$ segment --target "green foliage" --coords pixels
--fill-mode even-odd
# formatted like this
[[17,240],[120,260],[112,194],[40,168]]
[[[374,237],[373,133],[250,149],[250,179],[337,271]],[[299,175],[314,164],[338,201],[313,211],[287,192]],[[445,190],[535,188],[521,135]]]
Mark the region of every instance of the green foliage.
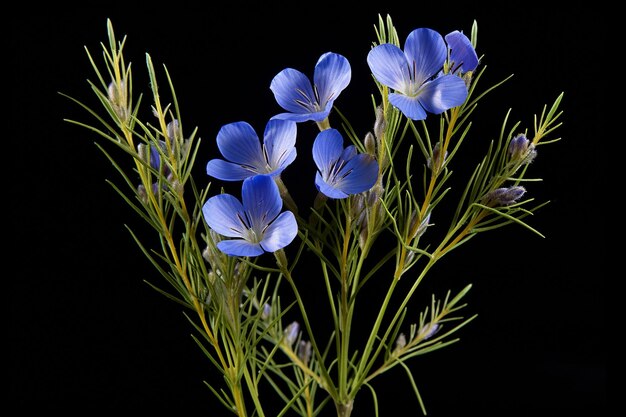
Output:
[[[373,130],[361,139],[345,116],[337,110],[344,133],[360,151],[372,154],[379,163],[379,180],[369,191],[341,200],[316,200],[309,221],[299,220],[299,247],[290,261],[282,250],[275,253],[275,265],[266,258],[238,258],[226,256],[215,245],[223,238],[208,228],[202,217],[202,206],[209,196],[211,184],[197,183],[191,174],[201,144],[196,129],[186,130],[170,74],[165,67],[158,73],[149,55],[145,56],[150,85],[150,122],[141,113],[144,97],[134,97],[131,65],[126,63],[123,53],[126,37],[118,42],[108,21],[108,44],[102,44],[102,64],[87,50],[97,81],[88,83],[102,108],[94,110],[75,98],[67,97],[93,117],[93,123],[68,120],[105,140],[97,145],[120,176],[109,184],[153,231],[158,245],[128,228],[132,238],[169,287],[149,283],[155,290],[184,307],[198,346],[224,378],[222,387],[207,385],[219,402],[238,416],[267,415],[258,388],[269,385],[284,404],[278,415],[316,416],[332,401],[339,416],[350,416],[357,393],[367,386],[379,415],[375,377],[401,366],[424,413],[426,408],[412,375],[410,359],[442,348],[458,341],[457,332],[476,317],[461,315],[470,284],[453,297],[449,290],[443,300],[433,297],[430,305],[417,315],[410,304],[426,274],[441,258],[479,234],[515,223],[541,236],[525,219],[545,204],[529,198],[502,205],[491,197],[496,190],[540,180],[526,177],[537,147],[559,139],[546,140],[560,125],[562,94],[536,118],[527,151],[510,156],[511,141],[519,132],[526,134],[520,122],[510,123],[508,111],[499,132],[467,180],[451,219],[437,218],[437,230],[444,234],[436,239],[429,233],[440,205],[448,204],[453,162],[462,157],[462,145],[472,134],[471,115],[478,111],[479,101],[494,89],[502,86],[510,77],[482,90],[478,88],[486,67],[474,74],[466,74],[469,92],[466,102],[426,121],[410,121],[388,102],[389,89],[374,80],[377,94],[372,95]],[[317,306],[306,305],[294,276],[307,275],[326,291],[332,321],[329,329],[316,330],[309,316]],[[365,324],[365,344],[354,347],[354,315],[358,303],[371,303],[362,294],[370,285],[386,289],[373,322]],[[390,17],[379,18],[374,45],[385,43],[399,44],[398,35]],[[303,256],[313,256],[320,268],[314,274],[297,267]],[[280,299],[286,285],[296,301],[283,305]],[[163,75],[169,103],[165,104],[158,84]],[[403,279],[410,280],[409,288],[398,295],[398,283]],[[471,31],[472,45],[477,46],[477,24],[474,20]],[[299,314],[302,320],[287,324],[285,314]],[[326,331],[330,336],[326,341],[317,338]],[[122,150],[123,159],[109,149]]]

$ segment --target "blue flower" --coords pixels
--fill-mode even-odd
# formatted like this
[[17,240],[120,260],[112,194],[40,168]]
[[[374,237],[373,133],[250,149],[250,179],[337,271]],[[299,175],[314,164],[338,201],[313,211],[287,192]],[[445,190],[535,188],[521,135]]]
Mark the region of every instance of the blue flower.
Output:
[[266,126],[264,134],[264,142],[262,147],[257,135],[251,125],[245,122],[237,122],[225,125],[219,131],[217,137],[217,144],[221,153],[228,161],[220,159],[213,159],[208,162],[206,170],[208,175],[226,181],[239,181],[255,175],[266,174],[274,176],[278,175],[290,164],[296,159],[296,150],[295,146],[297,131],[296,122],[281,120],[270,120]]
[[290,244],[297,234],[298,228],[294,213],[287,211],[280,213],[283,203],[279,193],[278,187],[270,175],[257,175],[244,179],[242,187],[242,203],[230,194],[221,194],[211,197],[203,206],[203,216],[209,227],[219,234],[233,239],[222,240],[217,243],[218,249],[230,256],[257,256],[267,252],[274,252]]
[[464,73],[475,70],[478,65],[478,58],[475,50],[469,38],[461,32],[457,31],[454,31],[445,36],[445,40],[450,50],[450,57],[451,65],[450,72],[455,73],[459,72]]
[[387,43],[376,46],[368,54],[367,61],[372,73],[380,83],[393,89],[394,93],[389,93],[389,102],[398,109],[407,117],[414,120],[422,120],[426,118],[427,112],[438,114],[464,103],[468,93],[465,83],[460,77],[452,74],[437,76],[447,58],[447,47],[441,35],[436,31],[426,28],[422,28],[413,30],[407,37],[403,51],[395,45]]
[[300,71],[290,68],[285,69],[275,76],[271,83],[270,87],[278,104],[288,113],[281,113],[272,118],[291,120],[295,122],[313,121],[320,122],[327,118],[333,106],[335,100],[351,81],[351,67],[346,58],[336,53],[328,52],[320,57],[315,67],[314,74],[314,84]]
[[345,198],[352,194],[357,194],[369,190],[375,184],[378,174],[378,165],[375,159],[369,154],[358,154],[353,144],[343,149],[343,139],[338,130],[330,128],[318,133],[313,145],[313,158],[318,169],[315,180],[316,187],[321,193],[330,198],[339,199]]

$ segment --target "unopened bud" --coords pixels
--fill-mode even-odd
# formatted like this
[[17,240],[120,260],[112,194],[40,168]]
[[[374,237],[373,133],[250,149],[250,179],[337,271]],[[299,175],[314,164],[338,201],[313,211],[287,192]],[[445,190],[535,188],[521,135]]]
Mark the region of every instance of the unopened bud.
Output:
[[486,205],[493,206],[505,206],[510,205],[514,203],[518,200],[524,195],[526,191],[524,187],[520,186],[512,186],[510,187],[505,187],[496,189],[486,194],[483,200]]
[[271,308],[270,304],[266,303],[265,303],[262,308],[261,317],[262,320],[268,320],[271,314]]
[[285,342],[291,347],[296,340],[299,332],[299,324],[295,321],[294,321],[285,328],[284,332]]
[[383,195],[384,191],[384,188],[380,182],[379,181],[368,191],[367,206],[372,207],[379,203],[379,198]]
[[144,184],[140,184],[137,188],[137,195],[140,200],[141,201],[145,204],[149,203],[148,202],[148,198],[146,188],[142,185]]
[[124,81],[122,80],[119,85],[112,81],[108,86],[107,93],[109,101],[113,109],[118,117],[123,121],[127,121],[129,115],[126,89]]
[[429,225],[429,221],[430,219],[431,213],[429,213],[425,216],[417,227],[416,226],[417,220],[418,222],[418,217],[417,213],[414,213],[411,220],[410,229],[411,232],[414,231],[410,237],[408,238],[412,239],[420,237],[426,230]]
[[378,140],[382,140],[383,138],[386,127],[386,122],[384,116],[384,112],[382,106],[378,106],[375,113],[376,117],[374,125],[374,134]]
[[310,341],[300,341],[298,345],[297,354],[298,358],[303,361],[305,365],[308,365],[312,355],[312,346]]
[[179,138],[181,138],[181,133],[179,121],[175,119],[168,123],[166,128],[169,139],[174,143],[177,143]]
[[447,151],[441,156],[441,147],[440,142],[436,142],[438,143],[434,146],[432,158],[427,159],[427,167],[432,170],[439,170],[444,163],[448,155]]
[[395,347],[394,351],[398,351],[402,349],[406,346],[406,335],[405,337],[404,333],[400,333],[395,343]]
[[519,162],[523,164],[527,164],[531,162],[536,156],[537,152],[534,145],[528,140],[524,134],[520,134],[511,139],[508,148],[508,152],[511,162]]
[[366,246],[369,235],[369,233],[367,227],[367,221],[365,221],[365,227],[362,227],[362,228],[359,234],[359,238],[358,241],[360,249],[363,250]]
[[148,146],[142,143],[141,143],[137,145],[137,149],[138,155],[140,159],[147,163],[150,163],[150,156],[148,150]]
[[364,142],[364,146],[367,153],[373,156],[376,156],[376,140],[371,132],[368,132],[365,137]]
[[426,340],[432,337],[439,329],[440,325],[436,323],[428,323],[421,328],[419,329],[417,337],[422,337],[422,340]]

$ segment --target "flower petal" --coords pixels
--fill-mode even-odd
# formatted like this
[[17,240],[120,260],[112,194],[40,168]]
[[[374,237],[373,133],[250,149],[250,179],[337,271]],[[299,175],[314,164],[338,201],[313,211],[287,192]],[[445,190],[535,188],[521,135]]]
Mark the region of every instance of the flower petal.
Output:
[[291,68],[287,68],[277,74],[271,82],[270,88],[274,94],[276,100],[280,106],[289,112],[300,114],[307,114],[314,110],[314,105],[316,102],[313,88],[309,79],[301,72]]
[[251,125],[246,122],[236,122],[222,126],[217,136],[217,145],[224,158],[234,163],[245,165],[257,168],[264,166],[259,138]]
[[240,239],[235,239],[233,240],[223,240],[217,243],[217,248],[226,254],[230,256],[258,256],[264,253],[264,252],[259,243],[252,243],[248,241]]
[[389,96],[389,102],[394,106],[400,110],[407,118],[414,120],[425,120],[427,115],[418,98],[419,97],[410,97],[400,94],[395,93],[391,93]]
[[330,128],[323,131],[318,134],[313,144],[313,158],[317,167],[324,177],[326,177],[331,165],[334,164],[341,155],[343,151],[343,139],[338,130]]
[[334,186],[347,194],[357,194],[369,190],[376,182],[378,175],[378,165],[374,157],[368,154],[358,154],[350,159],[337,174],[337,178],[340,179]]
[[[271,120],[276,120],[274,119],[292,121],[297,123],[302,122],[309,121],[313,121],[318,122],[323,120],[328,116],[330,112],[330,108],[320,112],[308,113],[280,113],[272,117]],[[330,107],[332,108],[332,104]]]
[[451,50],[450,55],[450,59],[454,64],[455,70],[460,64],[460,69],[462,72],[473,71],[478,65],[478,58],[475,50],[469,38],[461,32],[457,31],[454,31],[445,36],[445,40]]
[[441,69],[447,57],[447,49],[444,41],[441,35],[437,32],[431,29],[425,28],[420,28],[412,31],[408,36],[405,43],[404,52],[409,63],[410,68],[415,71],[414,79],[415,85],[421,85]]
[[318,91],[320,107],[326,107],[329,101],[333,102],[348,85],[351,79],[351,68],[347,59],[343,56],[332,52],[329,52],[322,55],[319,59],[315,67],[314,74],[314,83]]
[[240,181],[258,173],[255,170],[242,167],[241,165],[229,162],[219,159],[213,159],[208,162],[206,169],[208,175],[221,180],[228,181]]
[[315,178],[315,185],[319,192],[330,198],[335,199],[342,199],[348,197],[349,195],[334,186],[327,183],[318,171]]
[[278,216],[269,226],[265,231],[260,244],[263,249],[268,252],[274,252],[285,247],[291,243],[297,234],[298,230],[297,222],[293,213],[289,211],[285,211]]
[[253,229],[261,231],[278,216],[282,208],[282,201],[278,187],[272,178],[267,175],[258,175],[244,180],[242,187],[242,197],[243,207],[245,211],[249,216],[249,220]]
[[219,234],[228,237],[243,237],[249,226],[243,223],[246,221],[243,206],[235,197],[229,194],[219,194],[208,199],[203,206],[202,210],[204,218],[209,227]]
[[275,119],[268,122],[264,133],[264,146],[267,154],[267,158],[270,166],[273,171],[279,170],[281,171],[294,161],[296,157],[296,150],[295,146],[297,133],[297,126],[295,122]]
[[392,44],[383,44],[375,47],[368,53],[367,60],[369,66],[372,73],[380,83],[398,91],[406,92],[410,79],[406,57],[400,48]]
[[466,84],[459,76],[450,74],[444,75],[424,84],[418,95],[418,99],[424,108],[430,113],[439,114],[453,107],[460,106],[465,102],[468,93]]

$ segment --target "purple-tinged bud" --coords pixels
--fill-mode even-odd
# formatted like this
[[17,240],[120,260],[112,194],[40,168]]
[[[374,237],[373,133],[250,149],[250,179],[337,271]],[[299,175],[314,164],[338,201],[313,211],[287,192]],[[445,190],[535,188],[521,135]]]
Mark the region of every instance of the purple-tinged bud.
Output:
[[444,163],[448,155],[447,150],[444,154],[442,159],[441,150],[441,145],[438,141],[433,150],[432,158],[428,158],[427,163],[427,167],[432,170],[436,169],[438,171]]
[[312,346],[310,341],[300,341],[298,345],[297,351],[297,355],[300,360],[306,365],[308,365],[312,355]]
[[262,320],[268,320],[271,314],[271,308],[270,304],[266,303],[265,303],[262,308],[261,317]]
[[528,140],[524,134],[520,134],[511,139],[508,148],[508,152],[511,162],[517,163],[526,164],[530,163],[536,156],[537,152],[534,145]]
[[368,191],[367,196],[367,203],[368,207],[372,207],[379,203],[379,198],[383,195],[384,191],[384,188],[380,182],[376,182],[374,186]]
[[284,334],[285,342],[291,347],[296,340],[299,332],[299,324],[295,321],[290,324],[284,330]]
[[496,189],[488,193],[484,196],[483,200],[485,204],[492,207],[497,206],[505,206],[510,205],[516,202],[524,195],[526,191],[524,187],[520,186],[513,186],[509,187],[505,187]]
[[439,329],[440,325],[436,323],[426,323],[418,332],[417,337],[423,339],[421,340],[426,340],[432,337]]

